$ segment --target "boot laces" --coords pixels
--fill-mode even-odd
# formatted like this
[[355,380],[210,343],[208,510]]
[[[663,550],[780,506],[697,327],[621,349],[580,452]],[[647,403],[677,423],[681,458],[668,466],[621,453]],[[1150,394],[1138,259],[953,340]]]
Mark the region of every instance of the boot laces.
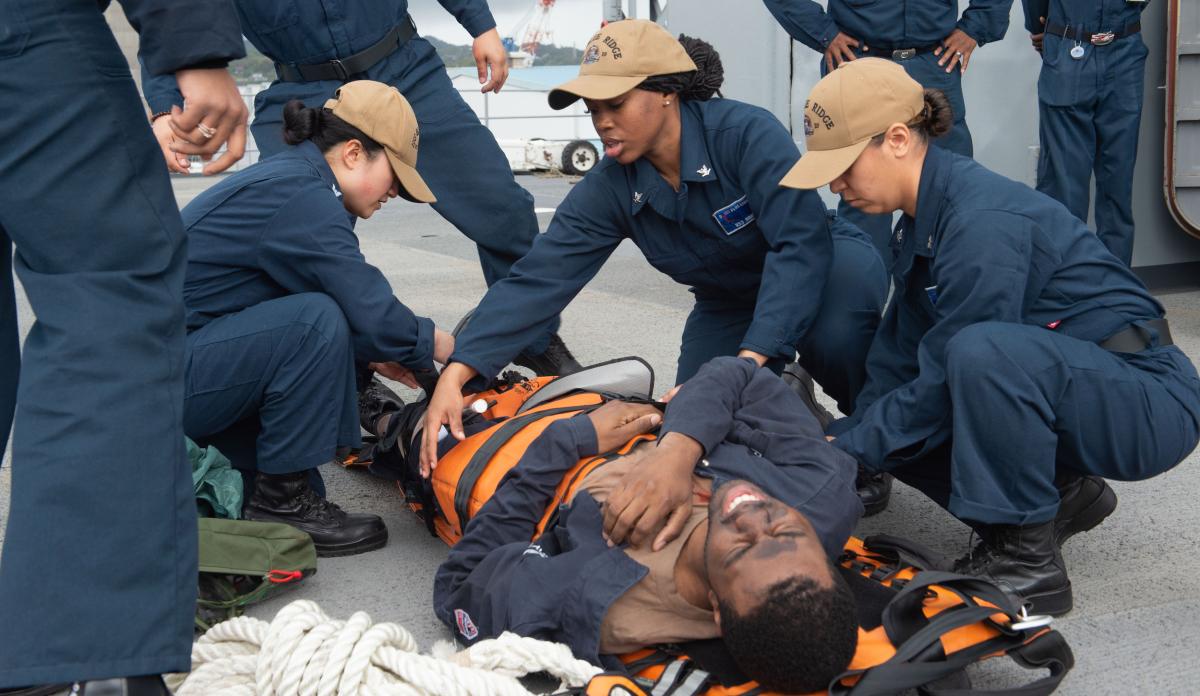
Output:
[[967,575],[977,575],[990,564],[993,559],[991,547],[986,538],[972,529],[968,542],[970,550],[966,555],[958,560],[954,565],[955,572]]
[[318,517],[322,519],[329,520],[343,514],[340,506],[318,495],[313,490],[309,489],[302,492],[299,497],[299,514],[304,517]]

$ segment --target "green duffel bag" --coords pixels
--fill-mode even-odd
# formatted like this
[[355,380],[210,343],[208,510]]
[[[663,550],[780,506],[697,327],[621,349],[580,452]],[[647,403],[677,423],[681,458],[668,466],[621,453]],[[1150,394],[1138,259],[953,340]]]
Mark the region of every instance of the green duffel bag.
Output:
[[199,518],[199,592],[196,615],[196,626],[201,632],[221,621],[240,615],[245,606],[261,601],[296,585],[316,571],[317,559],[311,536],[288,525],[277,523],[211,518]]

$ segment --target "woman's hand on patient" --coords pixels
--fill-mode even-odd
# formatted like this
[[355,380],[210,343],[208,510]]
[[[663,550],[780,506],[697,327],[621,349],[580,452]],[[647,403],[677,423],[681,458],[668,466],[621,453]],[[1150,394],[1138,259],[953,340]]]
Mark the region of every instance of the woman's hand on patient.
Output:
[[682,533],[691,512],[693,488],[692,471],[703,454],[703,448],[694,439],[678,433],[668,433],[656,446],[639,455],[637,467],[630,471],[610,495],[604,505],[604,533],[611,546],[628,541],[635,548],[653,539],[652,550],[660,550]]
[[462,424],[463,398],[462,389],[465,384],[478,373],[473,369],[461,363],[452,363],[441,373],[436,387],[430,399],[424,418],[420,456],[420,472],[423,477],[428,478],[436,466],[440,430],[444,425],[452,436],[461,441],[465,436]]

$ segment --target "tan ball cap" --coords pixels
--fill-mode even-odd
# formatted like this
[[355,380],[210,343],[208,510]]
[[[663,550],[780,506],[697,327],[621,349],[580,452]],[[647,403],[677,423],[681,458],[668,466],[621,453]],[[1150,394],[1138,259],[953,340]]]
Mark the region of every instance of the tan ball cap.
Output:
[[824,77],[811,91],[804,107],[804,125],[807,151],[780,182],[783,187],[802,189],[815,189],[828,184],[846,171],[866,148],[872,138],[884,132],[894,123],[911,123],[924,109],[923,88],[896,62],[879,58],[861,58],[844,64]]
[[413,109],[396,88],[376,81],[359,80],[343,84],[324,105],[336,116],[357,128],[384,147],[385,153],[402,187],[401,196],[418,202],[433,203],[437,200],[416,170],[419,136],[419,126]]
[[547,97],[552,109],[563,109],[581,98],[600,100],[612,99],[634,88],[648,77],[697,70],[696,66],[678,40],[659,25],[649,20],[621,20],[607,25],[592,37],[585,49],[578,77],[553,89]]

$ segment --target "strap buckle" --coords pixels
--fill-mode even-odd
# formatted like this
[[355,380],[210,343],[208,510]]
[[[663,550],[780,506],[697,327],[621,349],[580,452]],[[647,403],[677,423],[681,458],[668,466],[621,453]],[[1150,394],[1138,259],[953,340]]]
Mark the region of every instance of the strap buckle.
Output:
[[1019,621],[1013,621],[1008,628],[1015,631],[1020,631],[1039,628],[1050,625],[1053,621],[1053,617],[1046,615],[1028,615],[1026,606],[1022,604],[1018,617]]
[[1090,43],[1097,46],[1107,45],[1113,42],[1116,37],[1115,32],[1109,31],[1107,32],[1093,33],[1090,39]]
[[336,59],[336,58],[329,61],[329,63],[333,68],[337,76],[337,79],[343,82],[347,81],[351,73],[347,69],[341,59]]
[[892,60],[908,60],[914,58],[917,54],[917,48],[907,48],[905,49],[892,50]]

